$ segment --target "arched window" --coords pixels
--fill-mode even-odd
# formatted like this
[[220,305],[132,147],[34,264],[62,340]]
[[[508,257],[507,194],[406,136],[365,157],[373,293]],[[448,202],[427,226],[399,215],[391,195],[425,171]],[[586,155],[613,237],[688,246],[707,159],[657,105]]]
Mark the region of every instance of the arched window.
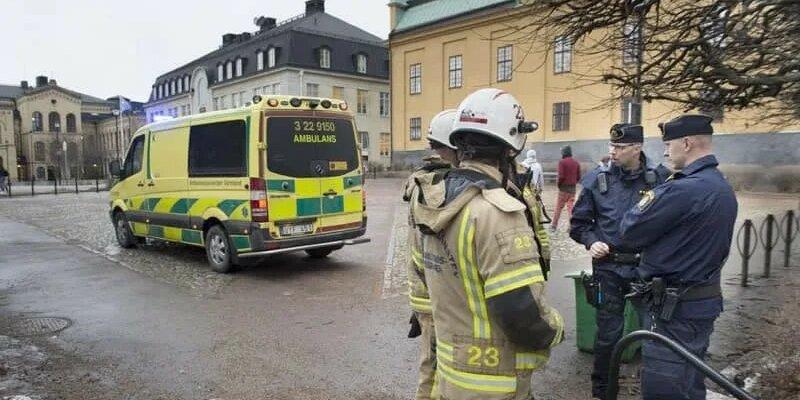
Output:
[[71,113],[66,116],[66,118],[67,132],[71,133],[75,133],[77,131],[76,126],[76,122],[75,115]]
[[183,79],[179,78],[177,81],[177,91],[178,93],[182,93],[183,91]]
[[257,70],[259,70],[259,71],[264,69],[264,52],[259,50],[257,53]]
[[236,76],[238,77],[242,76],[243,72],[243,59],[241,58],[237,58],[236,61]]
[[329,69],[331,66],[331,53],[330,49],[326,47],[323,47],[319,49],[319,66],[322,68]]
[[217,65],[217,82],[219,82],[223,81],[223,66],[221,63]]
[[37,111],[38,112],[33,112],[32,117],[32,130],[38,132],[42,131],[43,129],[43,124],[42,115],[41,113]]
[[36,170],[36,178],[39,180],[44,180],[45,178],[45,168],[43,167],[38,167]]
[[37,141],[34,146],[34,160],[38,162],[43,162],[45,161],[46,153],[45,143],[40,141]]
[[228,61],[226,65],[226,79],[231,79],[233,76],[233,63],[232,61]]
[[60,115],[56,112],[51,112],[49,115],[49,131],[54,132],[60,132],[61,128],[61,124]]
[[275,67],[276,63],[276,48],[272,47],[268,49],[268,68],[272,68]]

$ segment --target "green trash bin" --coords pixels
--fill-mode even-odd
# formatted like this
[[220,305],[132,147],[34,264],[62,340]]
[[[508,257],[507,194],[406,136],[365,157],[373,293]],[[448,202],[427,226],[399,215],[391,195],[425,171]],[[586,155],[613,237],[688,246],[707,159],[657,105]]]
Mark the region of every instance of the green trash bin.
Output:
[[[576,324],[576,343],[579,350],[586,352],[592,353],[594,346],[596,334],[596,311],[586,300],[585,290],[581,281],[581,275],[582,271],[578,271],[564,275],[567,278],[572,278],[574,282],[575,292]],[[624,315],[624,327],[623,336],[640,328],[638,315],[634,307],[630,302],[626,300]],[[631,361],[640,347],[640,342],[636,342],[624,351],[622,357],[622,361],[627,363]],[[587,275],[591,276],[591,271],[585,271]]]

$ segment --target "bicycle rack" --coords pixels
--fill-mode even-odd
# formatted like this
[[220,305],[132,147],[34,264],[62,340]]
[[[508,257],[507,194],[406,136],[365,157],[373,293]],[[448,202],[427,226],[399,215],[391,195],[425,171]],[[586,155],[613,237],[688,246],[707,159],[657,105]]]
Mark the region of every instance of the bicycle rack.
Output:
[[643,330],[639,330],[631,333],[622,338],[616,345],[612,353],[609,375],[609,385],[607,389],[605,400],[617,400],[619,388],[618,379],[622,353],[627,347],[636,341],[647,339],[658,341],[667,346],[674,352],[686,360],[703,374],[735,397],[740,400],[757,400],[756,398],[733,383],[696,356],[674,341],[660,334],[654,332]]

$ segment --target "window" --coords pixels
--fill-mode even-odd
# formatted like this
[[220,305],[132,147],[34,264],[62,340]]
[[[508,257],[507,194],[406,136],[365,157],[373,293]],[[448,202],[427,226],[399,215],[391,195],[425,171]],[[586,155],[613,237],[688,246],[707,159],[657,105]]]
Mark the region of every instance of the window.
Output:
[[272,89],[273,93],[277,95],[277,94],[281,94],[280,85],[280,83],[276,83],[272,85]]
[[219,98],[214,96],[212,104],[213,106],[213,110],[215,111],[220,109],[219,106]]
[[571,65],[572,47],[571,40],[565,36],[560,36],[555,39],[554,48],[554,73],[563,73],[571,71]]
[[420,140],[421,138],[421,120],[420,116],[415,118],[411,118],[410,121],[410,140]]
[[558,103],[553,103],[553,131],[565,131],[570,129],[570,102],[562,102]]
[[421,75],[422,71],[421,68],[421,64],[412,64],[409,69],[409,90],[410,94],[417,94],[421,93]]
[[71,113],[67,114],[66,118],[67,132],[71,133],[75,133],[77,131],[76,126],[76,122],[75,115]]
[[386,132],[382,132],[381,134],[380,132],[380,147],[379,151],[381,156],[387,156],[387,158],[390,154],[390,149],[391,137],[390,133]]
[[329,49],[325,47],[319,49],[319,66],[322,68],[329,69],[331,65],[331,54],[330,49]]
[[363,150],[367,150],[368,152],[369,146],[369,136],[368,132],[360,131],[359,134],[361,145],[361,149]]
[[34,157],[35,161],[42,162],[46,161],[45,160],[45,151],[46,151],[45,147],[46,147],[44,142],[38,141],[37,141],[34,146]]
[[37,167],[36,172],[36,176],[38,180],[44,180],[45,178],[45,168],[43,167]]
[[236,76],[239,77],[243,75],[243,59],[241,58],[237,58],[236,61]]
[[184,88],[186,92],[190,91],[190,78],[189,76],[185,76],[184,79]]
[[622,110],[621,121],[624,123],[637,124],[641,124],[641,104],[637,103],[634,98],[627,97],[622,99]]
[[221,109],[223,110],[227,108],[226,103],[227,99],[225,98],[228,97],[224,95],[219,97],[219,109]]
[[240,93],[239,91],[240,102],[242,106],[246,105],[247,102],[248,104],[248,100],[246,97],[246,93],[245,91],[241,91]]
[[190,128],[188,168],[190,177],[219,176],[241,177],[247,175],[246,133],[245,122],[240,120],[199,125],[195,125]]
[[319,85],[315,83],[307,83],[306,86],[306,96],[314,97],[318,97],[319,95]]
[[497,81],[500,82],[504,81],[508,81],[512,79],[512,58],[513,48],[512,44],[507,46],[499,47],[497,50]]
[[220,63],[217,67],[217,82],[219,82],[223,81],[223,65],[221,64]]
[[344,88],[342,87],[337,86],[333,86],[332,93],[332,98],[336,99],[340,99],[343,100],[344,98]]
[[173,79],[170,83],[170,87],[171,95],[172,95],[176,94],[176,83]]
[[273,47],[268,49],[268,67],[271,68],[275,67],[276,63],[276,48]]
[[[299,178],[306,177],[325,177],[340,176],[358,168],[358,151],[353,124],[350,119],[338,118],[316,118],[285,116],[274,116],[267,119],[267,132],[280,133],[267,135],[267,160],[269,170],[275,173]],[[312,124],[310,120],[318,120],[325,126],[324,133],[316,129],[316,124]],[[329,141],[319,143],[309,139],[315,136],[328,137]],[[335,169],[330,168],[330,164],[337,164]],[[295,131],[298,126],[302,129]]]
[[183,80],[182,79],[178,79],[177,82],[177,91],[178,93],[182,93],[183,91],[183,83],[182,85]]
[[357,72],[362,74],[366,74],[367,72],[367,56],[363,54],[358,54],[356,58],[357,58]]
[[129,150],[123,166],[123,175],[120,180],[123,180],[141,171],[144,148],[144,135],[136,137],[133,142]]
[[232,106],[233,108],[237,108],[240,104],[240,100],[239,93],[233,93],[231,96]]
[[231,79],[233,76],[233,63],[232,61],[228,61],[226,64],[226,79]]
[[33,112],[32,117],[32,130],[36,132],[39,132],[43,130],[43,125],[42,114],[39,112]]
[[154,85],[153,89],[154,91],[154,98],[156,99],[160,99],[162,95],[160,85]]
[[357,114],[367,114],[368,91],[359,89],[357,91]]
[[449,57],[449,88],[458,88],[462,87],[463,79],[463,63],[462,55],[457,55]]
[[641,43],[642,43],[642,34],[640,27],[636,21],[626,22],[623,28],[623,64],[634,64],[638,62]]
[[387,92],[380,92],[379,97],[379,109],[381,117],[390,117],[390,94]]
[[257,54],[257,70],[263,70],[264,66],[264,55],[263,51],[258,51]]
[[60,132],[61,126],[60,115],[56,112],[53,112],[49,113],[49,131],[54,132]]

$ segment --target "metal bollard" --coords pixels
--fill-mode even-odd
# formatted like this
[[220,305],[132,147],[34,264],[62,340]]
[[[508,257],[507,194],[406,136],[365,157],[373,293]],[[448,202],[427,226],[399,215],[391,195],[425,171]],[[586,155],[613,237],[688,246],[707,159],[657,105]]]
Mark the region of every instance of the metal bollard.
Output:
[[[770,278],[771,264],[771,256],[772,250],[777,243],[777,240],[773,241],[773,239],[779,239],[778,237],[774,237],[773,232],[775,221],[775,216],[769,213],[762,223],[759,234],[763,246],[765,251],[764,268],[763,278]],[[766,227],[766,233],[763,231]]]
[[[797,236],[799,230],[800,232],[800,224],[798,224],[793,210],[788,210],[786,214],[781,221],[779,225],[779,234],[785,245],[784,252],[784,268],[788,268],[790,263],[791,247],[793,241]],[[784,223],[786,224],[784,230]]]
[[54,191],[55,195],[58,195],[58,180],[55,180],[54,178]]
[[78,180],[76,176],[75,181],[75,193],[77,194],[79,193],[78,184]]
[[[749,262],[755,251],[758,244],[758,238],[753,242],[751,248],[751,237],[755,230],[754,225],[750,219],[746,219],[740,228],[736,238],[737,249],[742,259],[742,268],[741,287],[748,287],[749,266]],[[744,234],[743,242],[739,239],[742,239],[742,234]]]
[[99,193],[99,178],[96,177],[96,193]]
[[34,175],[31,180],[31,195],[32,197],[35,196],[35,186],[34,188],[35,181],[36,179]]
[[8,197],[11,198],[12,196],[12,183],[10,177],[7,179],[6,189],[8,193]]

